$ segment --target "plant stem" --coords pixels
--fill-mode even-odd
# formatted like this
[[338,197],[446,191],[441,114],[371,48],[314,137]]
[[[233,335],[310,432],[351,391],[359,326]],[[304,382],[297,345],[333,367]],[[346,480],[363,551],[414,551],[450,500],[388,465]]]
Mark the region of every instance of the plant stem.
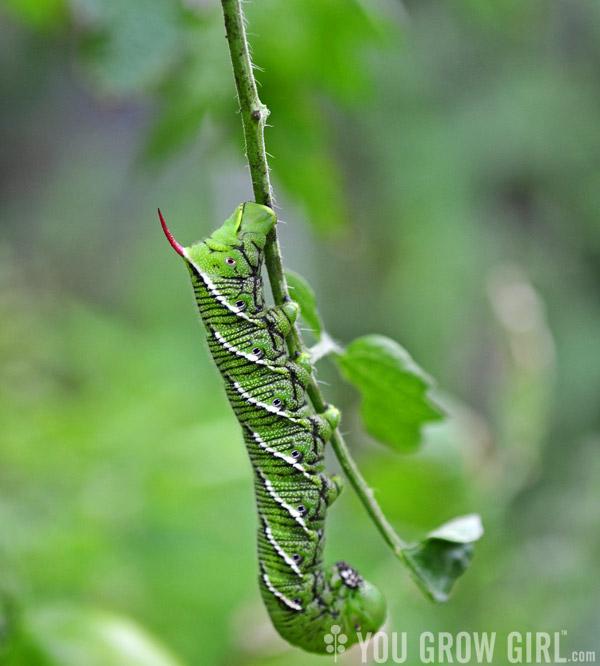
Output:
[[[221,0],[227,37],[239,102],[244,131],[246,151],[256,202],[272,208],[272,193],[269,176],[269,170],[264,141],[264,126],[270,111],[259,99],[250,58],[241,5],[241,0]],[[331,440],[332,447],[346,475],[363,505],[385,540],[397,556],[402,557],[402,551],[406,545],[395,533],[374,498],[373,493],[360,473],[340,433],[335,431]],[[289,298],[276,230],[275,226],[267,238],[265,249],[265,262],[275,304],[280,305]],[[326,410],[327,405],[313,375],[306,391],[316,411],[320,414]],[[294,326],[287,338],[288,349],[292,357],[304,351],[305,347],[297,326]]]
[[[244,131],[246,154],[249,166],[255,201],[272,208],[272,192],[269,175],[269,170],[264,140],[264,127],[270,111],[259,99],[251,62],[240,0],[221,0],[223,10],[225,26]],[[276,225],[269,234],[265,248],[265,261],[275,303],[280,304],[289,299],[277,233]]]

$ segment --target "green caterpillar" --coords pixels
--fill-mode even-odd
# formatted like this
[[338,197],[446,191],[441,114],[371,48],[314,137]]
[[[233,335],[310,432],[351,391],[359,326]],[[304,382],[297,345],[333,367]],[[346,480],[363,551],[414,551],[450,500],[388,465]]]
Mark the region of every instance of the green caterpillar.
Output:
[[254,484],[259,517],[258,536],[259,583],[262,596],[276,630],[290,643],[310,652],[326,653],[324,638],[336,624],[348,638],[347,646],[358,642],[357,632],[377,632],[386,617],[385,601],[379,590],[345,562],[338,562],[326,571],[322,564],[325,512],[342,491],[339,479],[326,475],[324,463],[324,448],[338,422],[339,412],[331,406],[323,415],[316,414],[307,402],[306,388],[310,378],[310,360],[305,353],[292,360],[287,353],[285,340],[298,314],[299,306],[291,300],[278,307],[266,308],[261,273],[266,236],[277,220],[271,208],[252,203],[240,205],[226,222],[206,240],[185,248],[176,242],[159,213],[164,231],[173,248],[183,257],[190,273],[197,304],[206,330],[209,348],[224,381],[227,394],[241,427],[254,472]]

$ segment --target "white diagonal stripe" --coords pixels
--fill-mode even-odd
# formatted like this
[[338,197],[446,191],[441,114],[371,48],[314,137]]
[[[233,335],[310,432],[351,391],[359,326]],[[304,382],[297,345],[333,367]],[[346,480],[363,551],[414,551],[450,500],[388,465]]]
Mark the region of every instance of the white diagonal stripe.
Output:
[[265,442],[262,439],[258,434],[250,430],[252,436],[256,442],[262,449],[276,457],[280,458],[302,473],[305,477],[312,482],[314,482],[314,476],[308,473],[301,463],[300,463],[290,456],[280,452],[270,446]]
[[243,399],[252,404],[262,408],[272,413],[277,414],[295,423],[301,422],[301,420],[294,417],[284,410],[269,404],[264,403],[250,395],[237,381],[233,381],[232,385],[234,388],[240,395]]
[[260,469],[256,468],[256,472],[260,477],[264,484],[266,490],[273,500],[286,510],[290,515],[302,528],[306,534],[310,534],[311,530],[310,531],[301,515],[297,510],[282,499],[275,490],[271,481],[264,475]]
[[297,565],[287,553],[283,549],[276,540],[272,533],[272,531],[266,519],[263,516],[262,518],[264,526],[264,532],[267,539],[272,546],[275,550],[298,576],[302,577],[302,574],[300,570]]
[[269,363],[268,360],[259,358],[254,354],[245,352],[237,348],[231,344],[216,330],[212,329],[213,335],[219,344],[232,353],[245,359],[253,363],[267,367],[277,373],[280,366],[274,366]]
[[230,303],[219,291],[212,280],[207,274],[200,270],[198,266],[191,260],[187,252],[184,247],[183,255],[186,259],[194,268],[200,276],[205,284],[209,292],[214,298],[228,309],[239,317],[252,323],[253,319]]
[[263,573],[263,579],[267,587],[271,593],[282,601],[290,608],[297,611],[303,610],[302,609],[301,605],[295,603],[287,598],[272,585],[266,573]]

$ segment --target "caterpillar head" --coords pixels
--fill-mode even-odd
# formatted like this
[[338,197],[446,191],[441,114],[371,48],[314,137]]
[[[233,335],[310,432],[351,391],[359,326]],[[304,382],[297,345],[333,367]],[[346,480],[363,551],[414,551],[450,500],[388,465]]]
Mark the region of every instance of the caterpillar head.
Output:
[[344,562],[339,562],[334,565],[334,572],[332,578],[332,588],[337,588],[339,597],[344,599],[344,610],[340,617],[340,624],[345,625],[341,628],[350,639],[351,644],[358,640],[357,632],[364,636],[370,632],[375,633],[381,628],[386,616],[386,603],[382,594],[376,586],[362,578],[356,569]]
[[159,210],[159,214],[164,232],[172,246],[187,262],[203,273],[214,277],[235,278],[244,278],[260,274],[263,252],[267,235],[276,222],[275,214],[270,208],[251,202],[247,202],[238,206],[230,218],[225,221],[221,227],[205,240],[187,247],[182,247],[172,236]]
[[[381,592],[372,584],[367,581],[353,568],[344,562],[339,562],[324,572],[324,580],[320,580],[318,574],[305,576],[297,588],[298,596],[285,601],[281,600],[281,594],[277,594],[278,581],[270,581],[271,585],[264,585],[264,576],[260,576],[261,591],[275,628],[287,641],[309,652],[325,654],[331,651],[328,647],[331,643],[332,627],[336,632],[345,636],[345,649],[359,642],[359,632],[363,641],[368,633],[375,634],[381,628],[386,616],[386,604]],[[321,595],[315,596],[315,585]],[[290,607],[296,603],[301,609]]]

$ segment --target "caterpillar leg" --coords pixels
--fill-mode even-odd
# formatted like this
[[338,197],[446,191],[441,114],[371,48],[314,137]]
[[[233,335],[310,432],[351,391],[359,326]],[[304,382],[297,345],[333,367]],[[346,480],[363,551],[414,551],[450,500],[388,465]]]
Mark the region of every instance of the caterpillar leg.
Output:
[[289,301],[280,306],[276,306],[268,309],[265,313],[271,329],[284,336],[285,337],[290,331],[298,316],[300,308],[298,304],[292,301]]
[[285,315],[291,324],[294,324],[299,314],[300,310],[299,304],[294,301],[290,300],[286,301],[283,305],[279,306],[282,311]]
[[316,434],[325,442],[329,441],[331,438],[334,430],[338,425],[340,417],[340,412],[335,407],[330,406],[322,413],[311,416],[311,420],[315,425]]
[[328,405],[325,411],[321,415],[329,424],[333,432],[337,427],[340,420],[340,411],[332,405]]
[[335,502],[342,492],[343,488],[343,482],[341,478],[337,475],[330,476],[326,476],[326,500],[329,507]]
[[297,352],[295,359],[294,357],[294,362],[304,369],[310,374],[312,371],[312,365],[309,354],[304,352],[303,353]]

